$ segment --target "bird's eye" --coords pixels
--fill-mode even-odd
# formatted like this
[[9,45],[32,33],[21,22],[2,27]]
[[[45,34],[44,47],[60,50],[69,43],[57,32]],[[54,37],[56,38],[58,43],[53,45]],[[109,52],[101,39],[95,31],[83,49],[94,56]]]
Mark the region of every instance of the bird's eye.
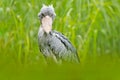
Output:
[[44,17],[46,16],[42,13],[41,15]]
[[49,15],[52,17],[53,15],[54,14]]

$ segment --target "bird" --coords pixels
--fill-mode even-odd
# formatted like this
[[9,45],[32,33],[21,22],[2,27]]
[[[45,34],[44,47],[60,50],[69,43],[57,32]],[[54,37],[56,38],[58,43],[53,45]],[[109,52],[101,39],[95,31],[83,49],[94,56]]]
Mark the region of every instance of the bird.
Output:
[[52,25],[54,20],[56,16],[56,15],[53,5],[43,5],[38,14],[38,17],[40,21],[40,25],[41,24],[38,31],[38,42],[40,53],[42,53],[45,58],[52,58],[55,62],[59,63],[60,61],[60,63],[64,62],[75,63],[80,63],[80,60],[76,49],[72,44],[68,38],[61,33],[57,31],[52,29]]

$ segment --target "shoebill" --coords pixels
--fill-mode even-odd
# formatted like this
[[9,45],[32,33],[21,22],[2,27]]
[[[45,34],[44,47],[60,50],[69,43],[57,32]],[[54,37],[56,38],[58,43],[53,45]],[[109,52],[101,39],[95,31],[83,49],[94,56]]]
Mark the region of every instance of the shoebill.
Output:
[[52,5],[48,6],[44,5],[43,6],[38,14],[38,16],[40,20],[41,25],[39,29],[38,35],[38,39],[39,49],[41,53],[46,57],[44,58],[52,58],[52,59],[56,61],[54,62],[59,62],[59,61],[61,62],[66,61],[64,62],[79,63],[79,58],[76,50],[68,39],[62,34],[61,33],[54,30],[52,30],[52,26],[54,19],[56,15],[54,9]]

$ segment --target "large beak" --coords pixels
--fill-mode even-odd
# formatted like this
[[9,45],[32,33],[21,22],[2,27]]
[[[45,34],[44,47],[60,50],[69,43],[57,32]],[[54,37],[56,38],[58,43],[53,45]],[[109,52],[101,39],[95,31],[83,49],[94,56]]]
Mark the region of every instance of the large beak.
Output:
[[52,30],[52,18],[48,16],[45,16],[42,20],[42,26],[45,32],[48,33]]

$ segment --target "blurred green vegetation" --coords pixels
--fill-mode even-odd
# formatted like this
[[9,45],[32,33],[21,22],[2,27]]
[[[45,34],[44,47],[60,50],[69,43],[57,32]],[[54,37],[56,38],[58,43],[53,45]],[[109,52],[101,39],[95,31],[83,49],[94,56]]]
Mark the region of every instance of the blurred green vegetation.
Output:
[[[90,79],[94,80],[98,79],[99,80],[107,79],[112,80],[119,80],[120,78],[118,74],[119,72],[120,50],[120,0],[0,0],[0,72],[0,76],[1,80],[7,79],[5,80],[22,79],[30,79],[32,80],[37,78],[38,79],[54,79],[54,80],[58,79],[67,80],[65,79],[72,80],[86,80]],[[37,41],[37,35],[40,24],[40,23],[37,16],[39,11],[42,6],[42,4],[47,4],[45,5],[53,4],[55,8],[55,11],[57,15],[52,28],[62,33],[67,36],[77,49],[79,56],[81,60],[81,64],[80,65],[72,64],[58,65],[54,64],[54,63],[48,66],[45,63],[44,57],[40,54]]]

